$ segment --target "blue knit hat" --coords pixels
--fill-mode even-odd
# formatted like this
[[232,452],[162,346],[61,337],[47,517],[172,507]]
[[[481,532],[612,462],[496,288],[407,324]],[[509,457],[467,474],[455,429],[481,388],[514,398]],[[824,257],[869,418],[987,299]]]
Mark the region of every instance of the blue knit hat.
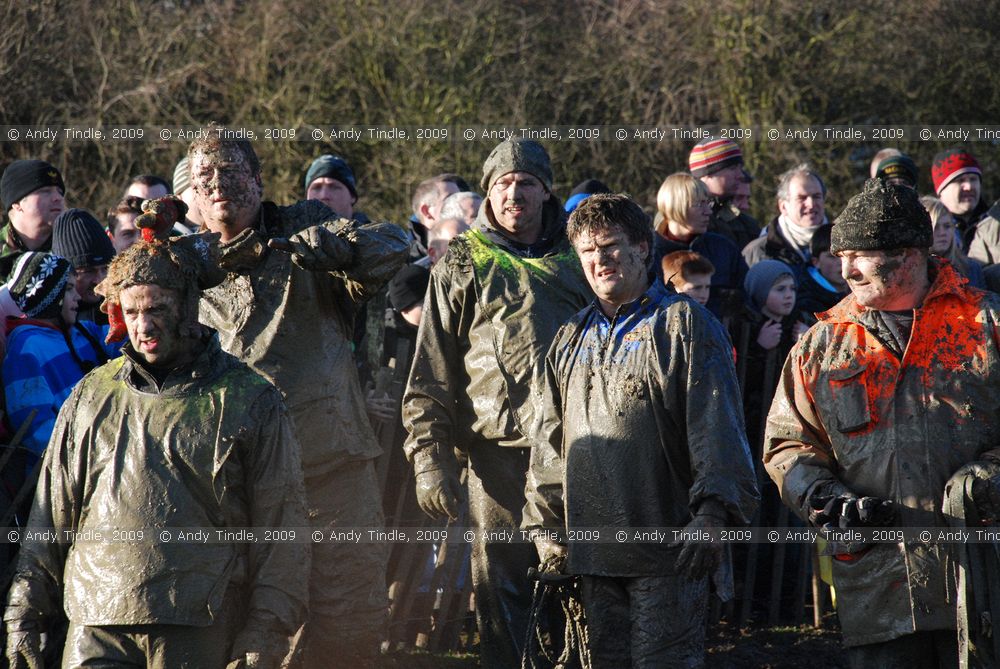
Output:
[[798,283],[793,269],[785,263],[777,260],[767,259],[754,264],[749,270],[744,281],[744,289],[749,303],[754,310],[761,311],[766,302],[771,289],[777,280],[784,275],[792,276],[797,288]]

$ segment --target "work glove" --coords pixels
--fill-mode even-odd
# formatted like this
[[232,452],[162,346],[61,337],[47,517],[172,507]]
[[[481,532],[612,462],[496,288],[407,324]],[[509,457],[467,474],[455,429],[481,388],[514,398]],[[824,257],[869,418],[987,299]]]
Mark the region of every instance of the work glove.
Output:
[[896,509],[893,501],[874,497],[859,497],[849,491],[835,495],[829,494],[813,495],[809,501],[809,522],[815,526],[824,529],[844,529],[862,527],[881,527],[893,525],[896,515]]
[[530,536],[535,546],[539,556],[539,571],[550,573],[563,573],[567,556],[567,546],[554,540],[545,534],[536,532],[532,532]]
[[414,457],[415,485],[418,504],[423,511],[432,518],[448,517],[457,521],[459,505],[464,495],[453,461],[433,455],[426,449],[416,453]]
[[305,270],[314,271],[333,271],[345,268],[353,260],[353,251],[349,243],[323,225],[317,225],[305,229],[287,238],[273,238],[267,243],[270,247],[290,254],[294,263]]
[[42,633],[35,630],[26,630],[14,631],[8,630],[5,651],[10,669],[45,669],[42,648]]
[[[675,563],[678,573],[687,576],[692,580],[698,580],[710,575],[721,562],[725,553],[725,546],[721,541],[717,540],[712,542],[704,541],[679,541],[670,545],[674,547],[680,546],[681,550]],[[700,510],[685,527],[685,531],[722,528],[726,526],[725,518],[718,512],[704,513]]]

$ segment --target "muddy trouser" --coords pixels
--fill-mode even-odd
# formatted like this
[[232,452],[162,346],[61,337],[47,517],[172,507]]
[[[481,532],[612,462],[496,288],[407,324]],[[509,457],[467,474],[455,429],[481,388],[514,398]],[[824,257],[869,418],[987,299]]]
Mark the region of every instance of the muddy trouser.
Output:
[[154,669],[223,669],[229,661],[232,642],[242,628],[245,605],[238,589],[232,588],[227,593],[219,619],[209,627],[160,624],[91,626],[70,623],[62,661],[62,669],[75,669],[79,667],[98,669],[134,669],[139,666]]
[[525,501],[524,490],[530,454],[529,449],[501,447],[489,442],[476,444],[468,449],[469,463],[468,491],[471,527],[478,531],[472,545],[472,578],[480,642],[480,666],[485,669],[508,669],[519,667],[532,595],[532,588],[527,576],[527,570],[538,565],[537,553],[532,544],[521,542],[483,542],[482,530],[508,530],[518,539],[522,511]]
[[594,669],[615,668],[695,668],[704,666],[705,644],[705,626],[708,592],[708,578],[695,581],[679,576],[627,577],[586,576],[582,577],[582,593],[587,622],[591,661]]
[[852,669],[867,669],[875,667],[883,669],[956,669],[959,665],[959,654],[956,630],[936,630],[925,632],[917,632],[884,642],[850,647],[846,649]]
[[[303,631],[304,649],[300,666],[309,669],[365,668],[376,665],[385,631],[388,609],[386,570],[389,546],[379,542],[341,543],[325,541],[313,544],[309,598],[309,617]],[[310,524],[328,536],[333,529],[347,530],[385,527],[373,459],[344,462],[328,473],[314,477],[305,476],[305,484]]]

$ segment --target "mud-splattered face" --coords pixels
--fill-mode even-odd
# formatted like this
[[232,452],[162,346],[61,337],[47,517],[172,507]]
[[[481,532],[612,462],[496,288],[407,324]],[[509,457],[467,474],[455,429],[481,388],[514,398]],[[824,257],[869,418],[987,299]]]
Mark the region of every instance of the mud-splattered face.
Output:
[[823,190],[821,184],[815,177],[805,174],[800,174],[792,179],[789,184],[787,199],[779,201],[779,211],[788,218],[791,223],[804,228],[815,228],[823,223],[825,210]]
[[931,252],[937,255],[944,255],[948,253],[955,242],[955,218],[949,213],[945,213],[940,215],[933,229],[933,240]]
[[704,273],[700,274],[691,274],[684,278],[681,283],[677,288],[677,292],[688,296],[703,306],[706,305],[710,295],[710,289],[712,274]]
[[255,176],[249,162],[244,154],[235,147],[224,146],[216,150],[198,151],[190,159],[191,185],[194,191],[196,204],[205,224],[214,232],[222,232],[224,240],[251,226],[255,220],[260,207],[261,187],[259,176]]
[[838,254],[843,262],[843,276],[858,302],[863,306],[874,309],[893,311],[911,309],[920,306],[928,288],[926,263],[923,256],[915,249],[905,249],[902,253],[891,255],[884,251],[843,251]]
[[794,280],[790,275],[785,275],[776,279],[769,292],[766,301],[762,309],[763,313],[773,319],[777,320],[792,313],[795,303],[797,288]]
[[550,194],[536,177],[526,172],[511,172],[498,178],[490,190],[488,197],[494,218],[498,226],[515,240],[527,244],[535,243],[542,230],[542,205],[550,198]]
[[319,177],[311,182],[307,190],[306,200],[320,200],[340,216],[346,218],[352,218],[354,198],[347,186],[338,180],[330,177]]
[[579,257],[587,280],[598,299],[606,315],[613,315],[618,306],[632,301],[641,296],[648,286],[646,271],[646,262],[649,252],[649,245],[645,241],[635,244],[630,241],[624,231],[618,228],[610,228],[592,234],[584,233],[575,239],[574,247]]
[[192,348],[192,340],[181,335],[181,308],[180,297],[177,291],[152,284],[143,284],[127,288],[120,293],[119,297],[126,326],[132,347],[150,366],[166,369],[172,368],[188,356]]
[[980,198],[981,190],[981,180],[979,175],[970,173],[959,176],[947,184],[940,193],[939,198],[949,211],[956,216],[962,216],[967,214],[975,208]]

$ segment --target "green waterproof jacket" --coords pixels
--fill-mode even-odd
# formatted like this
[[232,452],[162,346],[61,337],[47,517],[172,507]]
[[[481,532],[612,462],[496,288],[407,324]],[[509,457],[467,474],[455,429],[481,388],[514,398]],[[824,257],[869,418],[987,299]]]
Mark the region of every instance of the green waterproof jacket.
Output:
[[[160,387],[134,359],[130,344],[125,347],[123,356],[94,370],[79,383],[62,408],[45,455],[28,526],[25,531],[4,617],[9,629],[43,629],[63,608],[71,622],[88,626],[150,624],[209,626],[219,616],[227,589],[235,586],[245,593],[247,624],[244,632],[277,636],[293,634],[306,615],[310,547],[301,543],[225,541],[214,532],[228,528],[299,528],[307,526],[299,451],[280,395],[271,384],[220,348],[216,337],[207,335],[204,351],[188,366],[171,372]],[[210,534],[207,544],[161,539],[161,529],[198,528]],[[32,540],[47,530],[55,533],[55,539]]]
[[[859,305],[852,295],[824,314],[789,353],[767,420],[764,462],[786,505],[807,521],[811,496],[847,493],[893,500],[898,511],[896,525],[911,528],[946,528],[951,524],[942,510],[946,484],[959,468],[976,461],[997,460],[1000,430],[1000,296],[970,288],[949,265],[934,263],[931,268],[933,282],[922,306],[914,311],[913,329],[902,356],[896,354],[874,312]],[[955,628],[956,594],[949,544],[934,530],[927,540],[850,546],[833,561],[833,577],[844,640],[850,646],[882,642],[915,632]]]
[[[756,477],[744,430],[740,394],[728,338],[716,319],[693,301],[668,291],[657,279],[639,299],[620,307],[610,320],[594,302],[560,329],[547,357],[546,419],[532,452],[522,524],[523,529],[555,529],[565,542],[565,533],[588,529],[683,528],[707,501],[726,515],[726,525],[749,524],[758,504]],[[567,573],[622,577],[674,575],[678,549],[668,543],[611,543],[569,542]]]
[[474,228],[451,242],[446,256],[433,267],[418,335],[414,361],[404,399],[403,419],[409,435],[404,447],[409,458],[422,451],[430,453],[483,441],[514,447],[529,447],[526,436],[538,427],[543,386],[544,356],[559,326],[593,298],[578,259],[566,237],[554,197],[546,205],[542,250],[516,245],[497,232],[489,220],[489,206],[483,206]]
[[[330,471],[346,459],[370,459],[381,452],[368,421],[351,343],[356,307],[386,283],[406,259],[409,241],[404,230],[390,223],[368,224],[338,218],[319,201],[303,201],[286,208],[263,202],[259,224],[222,247],[221,265],[230,272],[223,284],[202,293],[199,319],[219,331],[222,347],[274,383],[281,391],[290,410],[302,450],[303,469],[309,477]],[[315,263],[307,270],[294,263],[291,254],[267,248],[268,238],[288,238],[315,226]]]

